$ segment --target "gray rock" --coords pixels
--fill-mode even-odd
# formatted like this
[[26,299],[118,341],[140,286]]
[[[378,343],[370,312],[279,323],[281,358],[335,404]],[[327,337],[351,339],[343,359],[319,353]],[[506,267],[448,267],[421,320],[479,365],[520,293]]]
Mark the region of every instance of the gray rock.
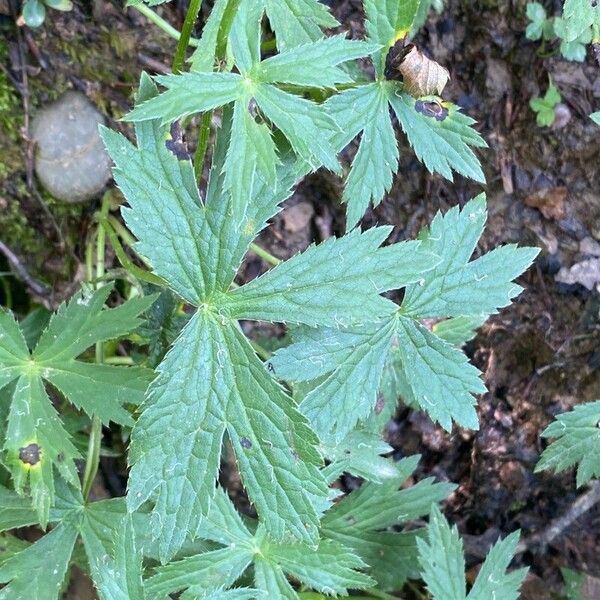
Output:
[[32,124],[32,138],[37,143],[35,165],[36,174],[43,186],[55,197],[67,202],[80,202],[91,199],[100,193],[110,178],[111,161],[98,134],[98,125],[104,122],[104,118],[82,93],[70,91],[66,93],[53,103],[38,113]]

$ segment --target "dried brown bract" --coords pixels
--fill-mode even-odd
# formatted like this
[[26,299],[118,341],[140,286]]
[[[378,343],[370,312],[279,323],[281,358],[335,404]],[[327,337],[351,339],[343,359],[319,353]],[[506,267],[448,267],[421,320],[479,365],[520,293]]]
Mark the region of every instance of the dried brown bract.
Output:
[[411,44],[405,48],[403,53],[399,54],[395,62],[398,63],[397,70],[403,78],[403,82],[408,93],[416,97],[432,95],[440,95],[445,87],[450,77],[448,70],[433,60],[424,55],[415,45]]

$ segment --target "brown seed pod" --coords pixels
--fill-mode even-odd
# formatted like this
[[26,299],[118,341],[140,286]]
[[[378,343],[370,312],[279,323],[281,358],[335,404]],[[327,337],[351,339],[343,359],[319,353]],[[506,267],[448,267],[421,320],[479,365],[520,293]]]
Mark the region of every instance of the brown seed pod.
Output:
[[434,95],[440,95],[445,87],[450,77],[448,70],[443,67],[433,60],[428,58],[415,45],[411,45],[406,48],[407,51],[399,65],[398,69],[403,78],[404,85],[408,93],[415,97]]

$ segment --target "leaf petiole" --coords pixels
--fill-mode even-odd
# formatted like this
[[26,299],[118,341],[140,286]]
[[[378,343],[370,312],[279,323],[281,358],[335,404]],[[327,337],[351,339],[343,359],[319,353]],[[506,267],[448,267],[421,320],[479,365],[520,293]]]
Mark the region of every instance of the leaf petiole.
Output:
[[[161,29],[168,35],[174,39],[179,40],[181,36],[181,33],[146,5],[142,1],[141,3],[130,5],[149,19],[153,23]],[[199,40],[195,38],[190,37],[188,41],[188,45],[194,47],[198,47]]]

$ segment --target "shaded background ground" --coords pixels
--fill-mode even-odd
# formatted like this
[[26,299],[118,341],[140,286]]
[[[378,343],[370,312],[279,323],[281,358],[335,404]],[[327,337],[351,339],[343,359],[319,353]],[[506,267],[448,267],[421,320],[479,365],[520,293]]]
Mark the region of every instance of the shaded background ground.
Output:
[[[480,432],[456,431],[449,436],[420,414],[401,408],[389,429],[389,439],[399,456],[423,453],[419,477],[431,475],[460,484],[445,511],[466,537],[471,562],[479,562],[482,549],[499,534],[521,528],[525,536],[545,528],[550,520],[567,511],[578,495],[571,472],[561,476],[532,474],[543,445],[538,436],[553,416],[578,402],[600,398],[600,296],[597,290],[558,281],[556,276],[580,261],[600,255],[600,133],[587,115],[600,108],[600,67],[590,55],[585,64],[570,63],[553,54],[541,57],[539,44],[525,39],[525,1],[450,1],[442,15],[433,14],[417,40],[425,50],[451,71],[452,79],[444,93],[478,121],[477,127],[491,147],[479,154],[486,172],[490,219],[480,252],[507,241],[540,246],[543,253],[520,283],[527,289],[514,305],[491,319],[468,346],[468,354],[484,373],[489,392],[480,400]],[[127,131],[116,120],[130,108],[140,70],[167,71],[175,43],[132,9],[124,12],[118,2],[77,2],[73,13],[52,13],[41,30],[15,32],[10,15],[17,2],[0,0],[0,149],[0,239],[16,251],[31,274],[49,284],[53,291],[39,300],[52,307],[69,294],[81,278],[82,245],[95,205],[63,205],[46,196],[31,177],[31,156],[22,129],[35,110],[68,89],[82,90],[107,116],[112,127]],[[427,173],[401,137],[401,167],[391,192],[378,208],[367,213],[363,224],[392,223],[398,238],[412,237],[440,209],[464,203],[481,188],[459,177],[452,183]],[[312,242],[343,231],[342,181],[327,172],[308,177],[260,240],[276,256],[286,258]],[[561,584],[559,567],[569,566],[600,577],[600,512],[596,507],[577,520],[547,547],[527,549],[517,560],[533,568],[524,597],[544,599]],[[560,90],[568,122],[561,128],[539,129],[528,106],[529,99],[546,91],[549,73]],[[364,34],[359,0],[331,0],[328,4],[352,38]],[[115,491],[123,482],[123,465],[116,461],[104,461],[105,488]],[[180,27],[187,3],[180,1],[159,9],[170,22]],[[14,305],[27,308],[27,287],[16,279],[10,284]],[[266,266],[251,254],[243,267],[242,278],[253,278]],[[559,12],[561,2],[545,2],[549,13]],[[344,158],[346,166],[357,148],[349,147]],[[27,74],[28,88],[19,87],[24,68]],[[261,329],[255,334],[283,333]],[[7,267],[0,258],[0,272]]]

